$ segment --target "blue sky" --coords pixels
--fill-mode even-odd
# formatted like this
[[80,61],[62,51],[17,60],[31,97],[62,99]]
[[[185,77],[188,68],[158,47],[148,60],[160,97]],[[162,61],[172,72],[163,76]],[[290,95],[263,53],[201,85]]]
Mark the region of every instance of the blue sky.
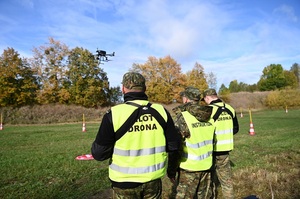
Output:
[[112,60],[100,66],[107,73],[111,86],[119,86],[123,75],[135,63],[144,64],[150,55],[160,59],[169,55],[179,63],[184,73],[192,69],[196,61],[204,67],[206,73],[212,72],[216,75],[218,88],[222,83],[229,87],[230,81],[235,80],[249,84],[256,84],[262,74],[263,68],[271,64],[280,64],[288,71],[294,62],[300,64],[300,0],[196,0],[84,0],[0,0],[0,52],[9,47],[14,48],[23,57],[32,57],[32,48],[47,44],[49,36],[64,43],[71,48],[82,47],[96,54],[96,48],[116,53]]

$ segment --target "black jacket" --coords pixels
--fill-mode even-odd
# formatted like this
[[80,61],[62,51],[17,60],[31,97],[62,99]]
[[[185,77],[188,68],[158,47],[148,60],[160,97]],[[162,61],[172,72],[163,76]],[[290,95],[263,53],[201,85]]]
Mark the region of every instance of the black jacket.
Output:
[[[95,140],[92,145],[91,151],[93,156],[95,160],[102,161],[111,158],[113,153],[114,145],[116,141],[115,133],[113,129],[112,119],[112,115],[110,111],[106,111],[108,112],[104,115]],[[170,178],[175,177],[176,173],[179,163],[179,153],[178,151],[180,147],[180,137],[175,128],[174,123],[169,112],[165,109],[167,116],[167,122],[164,134],[166,138],[166,150],[168,153],[168,164],[167,173]],[[135,100],[146,100],[148,99],[147,95],[143,92],[132,92],[124,94],[124,102]],[[112,182],[112,186],[122,188],[133,188],[141,185],[141,183],[131,182],[121,182],[123,183],[111,181]]]

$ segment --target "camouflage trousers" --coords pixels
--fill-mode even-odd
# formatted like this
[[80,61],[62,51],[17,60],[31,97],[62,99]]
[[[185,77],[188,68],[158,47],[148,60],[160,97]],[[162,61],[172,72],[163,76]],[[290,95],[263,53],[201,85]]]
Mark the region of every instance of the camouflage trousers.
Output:
[[176,194],[175,198],[178,199],[195,199],[197,198],[202,199],[206,199],[210,198],[210,173],[209,171],[189,172],[181,169],[179,177],[179,182],[176,190]]
[[230,163],[229,154],[225,154],[227,155],[218,155],[214,157],[214,168],[211,174],[212,182],[212,186],[213,194],[212,199],[214,199],[218,198],[218,187],[220,184],[222,191],[222,195],[224,199],[234,199],[234,194],[232,178],[232,171]]
[[113,187],[113,199],[161,199],[162,195],[162,183],[161,179],[156,179],[158,180],[151,181],[143,184],[137,187],[129,189],[123,189],[115,187]]

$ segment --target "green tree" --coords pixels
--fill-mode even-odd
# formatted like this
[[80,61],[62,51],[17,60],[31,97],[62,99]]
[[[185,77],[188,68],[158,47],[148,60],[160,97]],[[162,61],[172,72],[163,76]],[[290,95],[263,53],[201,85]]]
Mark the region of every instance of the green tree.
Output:
[[16,52],[13,48],[9,48],[4,51],[0,58],[0,106],[12,106],[14,107],[26,105],[30,105],[35,103],[36,91],[38,90],[38,86],[37,77],[34,71],[30,68],[26,59],[25,58],[21,59],[17,51]]
[[234,80],[230,82],[229,86],[229,90],[231,93],[238,92],[240,91],[238,81],[236,80]]
[[219,94],[219,95],[222,99],[223,100],[229,102],[229,97],[230,91],[223,83],[220,87],[218,94]]
[[259,90],[262,91],[267,91],[279,89],[284,88],[286,85],[287,87],[287,81],[284,75],[284,71],[282,66],[279,64],[271,64],[263,69],[263,74],[260,79],[258,83]]
[[122,92],[120,88],[120,86],[116,86],[118,87],[111,87],[110,90],[110,101],[112,104],[116,104],[122,101]]
[[181,90],[183,90],[185,84],[186,84],[185,80],[185,76],[181,72],[181,66],[174,59],[167,55],[166,57],[158,59],[154,57],[149,57],[147,62],[144,64],[133,64],[131,70],[134,71],[139,72],[145,77],[146,81],[147,90],[146,92],[150,100],[155,102],[166,103],[171,103],[175,99],[179,99],[179,94]]
[[242,91],[247,91],[248,89],[248,87],[249,85],[245,83],[241,82],[238,84],[238,88],[239,92]]
[[258,89],[258,85],[256,84],[251,84],[253,85],[248,85],[248,87],[246,91],[252,92],[260,90]]
[[82,48],[76,47],[70,51],[70,54],[68,58],[68,65],[67,80],[68,90],[71,94],[71,102],[80,105],[87,107],[95,107],[107,105],[109,102],[110,95],[109,86],[107,75],[104,70],[99,67],[92,53],[87,50]]
[[293,72],[289,71],[284,70],[286,71],[284,71],[284,76],[286,80],[286,87],[295,88],[299,87],[298,86],[297,78],[295,74]]
[[223,84],[222,84],[219,89],[219,92],[217,92],[221,95],[228,94],[230,93],[230,90]]
[[34,56],[31,65],[38,70],[41,81],[41,89],[37,97],[39,103],[44,104],[61,102],[59,103],[67,103],[70,97],[70,95],[67,90],[64,86],[66,84],[67,58],[69,51],[67,46],[59,41],[54,40],[53,38],[49,38],[49,43],[43,46],[38,47],[33,49]]

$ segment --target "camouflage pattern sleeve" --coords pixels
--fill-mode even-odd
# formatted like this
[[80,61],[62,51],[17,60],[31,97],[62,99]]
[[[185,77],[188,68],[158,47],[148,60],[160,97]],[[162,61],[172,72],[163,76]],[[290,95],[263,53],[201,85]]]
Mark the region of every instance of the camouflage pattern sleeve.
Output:
[[186,111],[186,108],[188,104],[184,104],[179,106],[178,106],[172,109],[175,114],[174,123],[176,128],[180,134],[183,139],[188,138],[190,137],[190,133],[187,125],[181,113],[181,112]]

